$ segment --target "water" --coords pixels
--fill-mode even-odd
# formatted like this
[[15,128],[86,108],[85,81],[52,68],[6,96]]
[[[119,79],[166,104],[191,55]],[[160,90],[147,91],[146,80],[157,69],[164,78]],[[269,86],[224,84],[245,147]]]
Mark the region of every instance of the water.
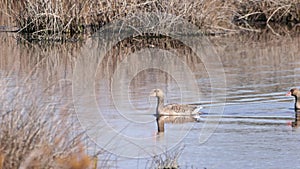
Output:
[[[300,168],[300,156],[299,151],[300,133],[297,127],[293,128],[286,124],[294,120],[293,98],[284,96],[291,87],[299,87],[300,81],[300,37],[248,36],[248,35],[228,37],[214,37],[210,39],[212,45],[220,57],[222,66],[216,69],[214,73],[223,70],[227,79],[221,79],[207,71],[205,64],[187,48],[175,42],[166,41],[161,49],[169,49],[164,51],[152,46],[159,46],[163,43],[156,39],[151,45],[143,41],[132,42],[127,46],[115,49],[104,57],[100,64],[96,63],[87,66],[88,62],[84,63],[82,69],[91,69],[93,77],[89,76],[89,72],[81,71],[75,72],[76,64],[87,59],[95,51],[91,50],[86,53],[80,53],[83,44],[58,44],[47,46],[35,44],[18,43],[12,38],[13,34],[0,33],[1,75],[5,75],[14,80],[16,85],[24,78],[29,77],[34,83],[38,82],[41,88],[57,83],[57,96],[49,95],[55,97],[63,96],[65,102],[72,102],[72,83],[74,88],[74,71],[76,77],[84,79],[79,85],[87,85],[84,90],[73,93],[80,106],[77,108],[86,113],[80,116],[90,122],[95,122],[92,130],[97,137],[99,146],[105,144],[112,153],[132,155],[128,158],[114,156],[117,160],[113,166],[119,168],[142,168],[149,167],[149,158],[137,159],[146,156],[145,152],[152,155],[168,149],[173,150],[180,147],[182,152],[177,163],[183,168]],[[150,91],[155,88],[161,88],[165,93],[167,103],[189,103],[200,104],[204,107],[202,116],[199,122],[190,121],[165,124],[165,134],[157,134],[155,113],[156,99],[149,96]],[[213,85],[225,80],[227,85]],[[149,50],[139,50],[137,42],[141,49],[151,46]],[[206,134],[207,140],[201,141],[201,137]],[[128,138],[129,142],[121,142],[122,138]],[[114,133],[106,135],[111,128]],[[226,98],[225,107],[221,106]],[[145,150],[137,153],[138,148]],[[223,118],[216,118],[221,114]],[[135,142],[130,142],[132,138]]]

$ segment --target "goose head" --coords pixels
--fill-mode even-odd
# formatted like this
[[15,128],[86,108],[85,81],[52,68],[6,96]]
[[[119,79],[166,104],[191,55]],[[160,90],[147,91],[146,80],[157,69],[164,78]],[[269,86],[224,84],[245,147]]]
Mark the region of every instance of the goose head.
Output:
[[298,111],[296,112],[300,111],[300,90],[297,88],[293,88],[285,95],[288,96],[294,96],[295,98],[295,111]]
[[298,88],[293,88],[285,95],[289,96],[300,97],[300,92]]
[[150,96],[158,97],[159,98],[163,98],[164,96],[164,94],[162,90],[160,89],[153,89],[151,93],[150,92]]

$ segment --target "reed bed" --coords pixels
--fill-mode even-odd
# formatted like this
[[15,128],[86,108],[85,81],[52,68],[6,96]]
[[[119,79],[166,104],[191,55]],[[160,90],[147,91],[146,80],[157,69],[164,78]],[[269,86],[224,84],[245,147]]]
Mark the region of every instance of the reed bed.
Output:
[[290,24],[294,23],[295,24],[300,22],[300,2],[296,0],[280,0],[276,1],[272,0],[251,0],[249,1],[239,2],[237,6],[236,10],[238,14],[235,19],[240,20],[246,21],[249,23],[253,23],[262,22],[266,24],[271,22],[275,23],[286,24],[290,23]]
[[292,26],[299,24],[300,20],[300,2],[296,0],[250,0],[246,1],[232,0],[225,1],[221,0],[201,0],[197,1],[189,0],[184,1],[176,0],[167,1],[161,0],[117,0],[113,1],[77,0],[21,0],[23,1],[14,0],[10,1],[6,0],[0,0],[4,7],[2,12],[12,19],[21,33],[29,33],[30,37],[36,39],[42,39],[61,40],[63,37],[70,38],[75,34],[86,32],[90,32],[98,29],[102,26],[122,17],[129,16],[133,16],[143,12],[168,13],[185,19],[199,27],[205,34],[213,34],[244,31],[245,30],[254,31],[253,24],[262,23],[266,25],[270,23],[277,23]]

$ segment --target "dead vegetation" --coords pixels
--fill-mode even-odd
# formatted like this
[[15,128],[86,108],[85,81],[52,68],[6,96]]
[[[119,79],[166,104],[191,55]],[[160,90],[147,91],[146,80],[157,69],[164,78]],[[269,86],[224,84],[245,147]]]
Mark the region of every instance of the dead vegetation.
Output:
[[73,116],[73,109],[68,104],[64,105],[60,105],[58,101],[45,96],[43,93],[47,93],[57,91],[54,85],[45,90],[41,90],[33,83],[28,83],[32,77],[25,80],[13,80],[13,75],[9,75],[10,78],[1,77],[0,84],[1,91],[0,132],[0,169],[38,169],[42,168],[77,169],[83,169],[94,168],[95,160],[85,152],[86,146],[84,143],[84,136],[76,122]]
[[159,155],[155,156],[152,158],[149,166],[147,166],[147,168],[156,169],[177,169],[181,167],[178,164],[178,160],[182,153],[184,148],[183,146],[179,146],[171,150],[167,150],[163,153]]
[[296,0],[281,0],[277,1],[271,0],[251,0],[247,1],[233,0],[226,1],[222,0],[203,0],[195,1],[189,0],[185,1],[175,0],[168,1],[158,0],[127,0],[105,1],[83,0],[84,1],[74,0],[24,0],[20,1],[14,0],[10,1],[6,0],[0,0],[4,7],[1,12],[10,18],[16,25],[21,33],[29,33],[31,38],[38,39],[62,40],[62,38],[70,38],[75,34],[98,29],[102,26],[115,20],[127,16],[133,16],[143,12],[166,13],[171,14],[177,17],[182,17],[200,28],[204,33],[209,34],[236,32],[243,30],[252,31],[250,30],[258,31],[252,26],[259,24],[269,27],[270,23],[274,23],[287,25],[291,27],[298,26],[300,19],[300,3]]

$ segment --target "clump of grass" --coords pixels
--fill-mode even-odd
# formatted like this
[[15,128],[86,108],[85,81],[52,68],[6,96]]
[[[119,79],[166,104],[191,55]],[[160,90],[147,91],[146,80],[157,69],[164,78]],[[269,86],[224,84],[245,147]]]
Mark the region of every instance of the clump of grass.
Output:
[[40,90],[36,83],[31,83],[27,80],[34,77],[31,77],[26,80],[13,80],[13,75],[1,77],[0,82],[1,93],[0,96],[1,103],[0,120],[0,168],[19,169],[25,169],[29,168],[34,169],[44,168],[82,169],[92,168],[95,160],[85,153],[85,147],[83,144],[84,138],[77,125],[72,117],[72,108],[68,105],[59,105],[57,100],[48,99],[51,96],[43,94],[51,92],[52,86],[45,90]]
[[15,18],[16,25],[20,28],[18,32],[25,33],[29,33],[31,39],[43,39],[58,40],[62,40],[62,38],[70,38],[74,34],[83,32],[83,28],[85,21],[84,15],[86,15],[87,5],[88,1],[84,1],[50,0],[25,0],[23,1],[9,1],[6,3],[11,10],[10,14]]
[[135,11],[146,11],[152,8],[152,5],[155,1],[144,2],[143,0],[123,1],[120,0],[114,1],[72,0],[73,1],[65,0],[35,0],[13,1],[2,0],[6,7],[10,9],[9,15],[13,16],[17,25],[20,29],[19,32],[24,33],[29,33],[31,39],[40,39],[61,40],[64,38],[70,38],[75,34],[82,33],[91,28],[98,28],[114,20],[132,13]]
[[178,159],[180,156],[183,150],[183,147],[178,147],[173,150],[166,151],[163,153],[159,155],[154,156],[151,161],[150,167],[148,168],[159,169],[178,169],[179,167],[178,163]]
[[251,23],[262,22],[266,23],[268,22],[272,22],[284,24],[289,23],[299,23],[300,21],[300,2],[296,0],[279,0],[281,1],[265,0],[260,1],[258,0],[250,0],[248,1],[241,1],[237,3],[236,7],[237,15],[234,17],[239,17],[235,19],[237,19],[246,21]]
[[[236,14],[234,17],[234,24],[241,25],[247,29],[251,30],[255,30],[257,27],[261,27],[266,28],[272,31],[275,35],[281,35],[276,32],[281,32],[282,28],[279,26],[287,26],[291,30],[297,30],[293,28],[298,26],[300,22],[300,2],[296,0],[282,0],[278,1],[266,0],[261,1],[255,0],[248,1],[242,1],[237,3],[236,8]],[[287,33],[284,30],[283,33]]]

